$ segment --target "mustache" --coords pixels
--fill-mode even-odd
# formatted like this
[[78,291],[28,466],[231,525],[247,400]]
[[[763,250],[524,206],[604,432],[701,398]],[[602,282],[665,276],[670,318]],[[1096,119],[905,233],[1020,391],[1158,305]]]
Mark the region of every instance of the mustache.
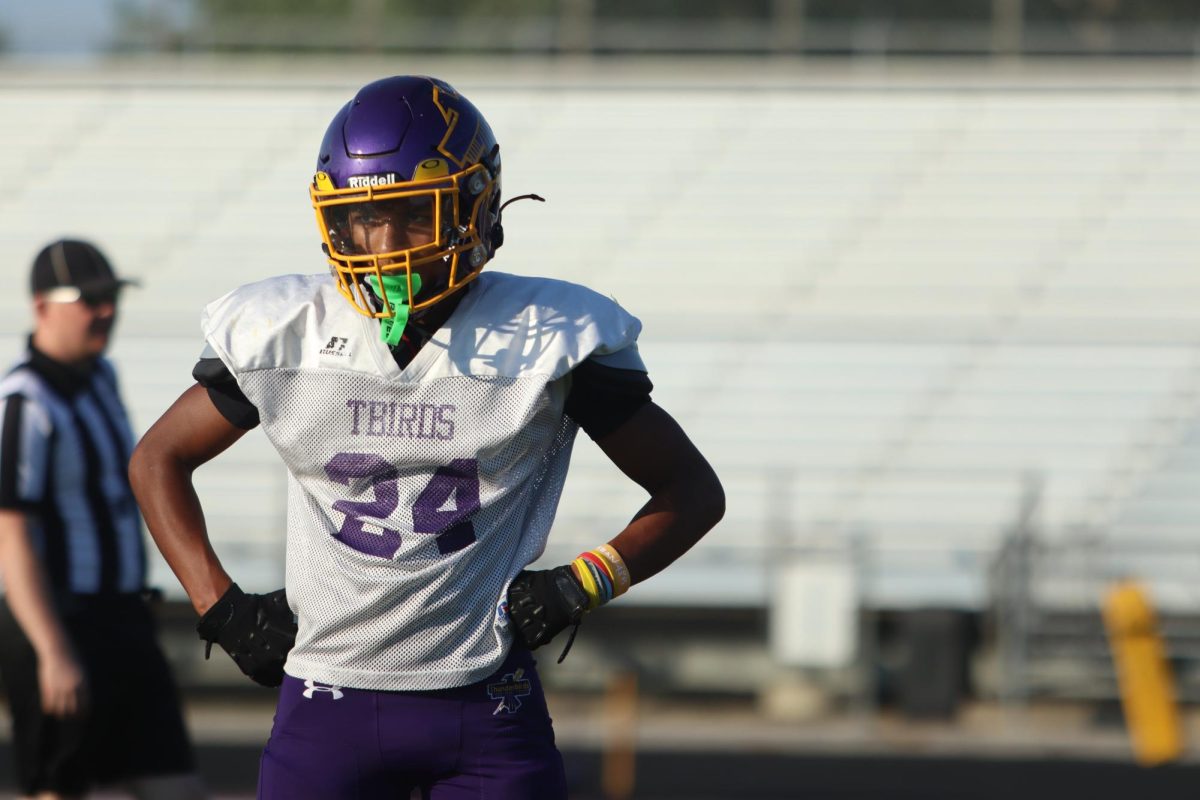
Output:
[[88,330],[90,334],[105,335],[111,333],[115,323],[115,318],[109,318],[105,319],[97,319],[92,321],[89,325]]

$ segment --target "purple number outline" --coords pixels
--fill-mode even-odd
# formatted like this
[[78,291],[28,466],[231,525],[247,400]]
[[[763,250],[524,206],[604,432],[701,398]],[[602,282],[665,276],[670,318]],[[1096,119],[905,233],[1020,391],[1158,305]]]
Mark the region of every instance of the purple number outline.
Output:
[[[324,467],[331,480],[348,487],[354,479],[369,478],[376,499],[369,501],[337,500],[332,509],[346,515],[341,527],[334,537],[351,548],[369,555],[391,559],[400,546],[401,536],[397,531],[380,526],[382,534],[369,533],[364,528],[364,518],[386,520],[399,506],[398,473],[394,466],[375,454],[339,452]],[[412,511],[414,532],[433,534],[440,553],[444,555],[463,549],[477,540],[470,516],[480,510],[478,464],[477,459],[453,459],[448,466],[437,469],[414,503]],[[455,508],[443,511],[442,507],[453,496]]]

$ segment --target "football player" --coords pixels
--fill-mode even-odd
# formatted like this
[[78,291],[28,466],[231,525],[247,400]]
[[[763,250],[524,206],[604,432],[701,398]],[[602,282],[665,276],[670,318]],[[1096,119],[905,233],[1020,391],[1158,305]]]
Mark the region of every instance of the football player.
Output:
[[[406,797],[415,787],[431,798],[565,798],[565,777],[531,651],[679,557],[722,518],[725,499],[717,475],[674,420],[651,399],[651,384],[636,345],[641,323],[613,301],[580,285],[482,270],[503,242],[500,147],[477,107],[442,80],[404,75],[364,86],[334,117],[321,144],[310,194],[330,271],[314,275],[285,275],[240,287],[207,306],[201,318],[207,345],[193,373],[197,380],[144,436],[134,455],[130,475],[152,535],[200,615],[200,636],[223,647],[252,680],[281,688],[275,724],[261,759],[260,798]],[[241,591],[211,548],[191,473],[260,425],[289,469],[285,590],[258,596]],[[567,564],[546,571],[526,568],[543,553],[580,426],[618,467],[650,495],[626,527]]]

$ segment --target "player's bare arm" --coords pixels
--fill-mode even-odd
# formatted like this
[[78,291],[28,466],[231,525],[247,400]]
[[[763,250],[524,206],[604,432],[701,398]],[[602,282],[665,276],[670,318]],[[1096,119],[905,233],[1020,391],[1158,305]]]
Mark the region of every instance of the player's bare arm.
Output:
[[210,543],[202,509],[192,481],[193,472],[235,443],[246,431],[231,424],[217,411],[203,386],[195,385],[184,392],[143,437],[134,451],[130,466],[130,479],[151,535],[199,614],[205,614],[230,587],[232,580],[221,564]]
[[629,523],[609,544],[621,555],[630,573],[631,584],[635,584],[657,573],[686,552],[723,517],[725,505],[723,489],[713,469],[674,419],[658,405],[648,402],[624,424],[597,443],[613,463],[650,494],[650,498]]
[[191,478],[196,469],[219,455],[247,432],[229,422],[216,408],[206,389],[198,384],[185,391],[139,442],[131,460],[130,479],[150,532],[201,617],[196,630],[207,643],[206,657],[215,641],[223,647],[246,675],[262,685],[277,686],[282,681],[284,660],[295,639],[296,626],[282,589],[265,595],[243,593],[223,567],[210,543],[202,509]]
[[[518,641],[532,649],[548,643],[561,630],[582,620],[583,615],[625,592],[632,585],[649,578],[680,557],[723,517],[725,504],[723,489],[714,471],[674,419],[654,402],[647,402],[615,430],[595,440],[612,462],[650,494],[650,498],[625,528],[606,544],[580,555],[571,564],[548,570],[523,571],[509,588],[509,607]],[[570,640],[559,659],[565,657]]]
[[86,706],[87,698],[86,676],[52,601],[47,577],[28,534],[24,512],[4,508],[0,512],[0,573],[3,577],[7,600],[14,615],[38,656],[38,680],[43,709],[49,714],[60,717],[77,713]]

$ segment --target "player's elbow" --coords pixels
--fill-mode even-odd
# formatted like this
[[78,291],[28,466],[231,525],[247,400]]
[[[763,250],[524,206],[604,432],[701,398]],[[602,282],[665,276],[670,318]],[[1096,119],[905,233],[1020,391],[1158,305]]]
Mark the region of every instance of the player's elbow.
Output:
[[685,508],[687,517],[690,521],[689,527],[694,530],[697,538],[715,527],[724,516],[726,507],[726,500],[723,487],[713,468],[702,458],[698,458],[681,471],[674,484],[679,498],[683,501],[676,504],[677,508]]
[[132,453],[128,469],[129,480],[136,496],[141,497],[153,491],[156,484],[161,483],[164,477],[180,469],[180,462],[159,437],[155,436],[153,429],[138,442]]
[[144,437],[135,447],[131,455],[128,470],[129,481],[136,495],[141,495],[152,483],[155,475],[159,473],[162,466],[161,454],[156,452],[152,444],[148,446]]
[[724,516],[726,509],[726,500],[723,487],[718,477],[711,467],[706,463],[703,473],[697,480],[695,493],[697,497],[698,513],[706,531],[716,526]]

